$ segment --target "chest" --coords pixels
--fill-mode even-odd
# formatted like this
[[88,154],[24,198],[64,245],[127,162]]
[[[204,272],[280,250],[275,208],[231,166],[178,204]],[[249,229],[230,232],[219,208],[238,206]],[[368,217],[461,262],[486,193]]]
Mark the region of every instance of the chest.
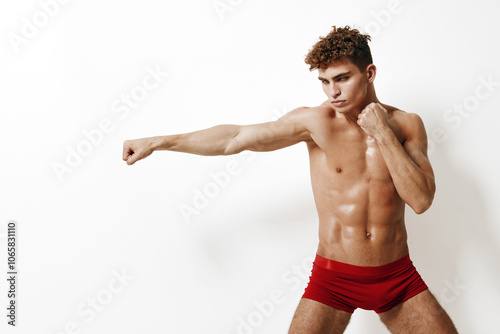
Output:
[[[330,172],[336,175],[359,177],[363,175],[369,178],[375,178],[384,179],[391,178],[388,169],[378,143],[372,138],[368,136],[358,127],[337,127],[333,126],[330,128],[325,128],[315,139],[309,150],[311,163],[312,168]],[[403,135],[400,127],[393,122],[390,122],[390,127],[400,143],[404,141]]]

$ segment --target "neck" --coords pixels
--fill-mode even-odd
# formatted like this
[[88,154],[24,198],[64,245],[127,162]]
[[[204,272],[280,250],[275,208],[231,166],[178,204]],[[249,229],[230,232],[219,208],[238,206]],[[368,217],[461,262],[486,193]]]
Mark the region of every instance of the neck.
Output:
[[350,111],[344,114],[343,114],[347,120],[357,124],[358,116],[364,109],[366,106],[373,102],[377,103],[381,103],[380,102],[377,97],[376,94],[373,83],[369,85],[367,94],[364,99],[359,105],[355,107]]

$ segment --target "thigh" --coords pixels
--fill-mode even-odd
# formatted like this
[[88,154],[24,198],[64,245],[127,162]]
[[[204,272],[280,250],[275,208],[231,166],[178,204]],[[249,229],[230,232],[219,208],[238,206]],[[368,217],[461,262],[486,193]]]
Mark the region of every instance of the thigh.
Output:
[[454,334],[458,333],[451,319],[428,289],[426,289],[413,297],[396,306],[390,310],[379,314],[380,319],[392,333],[409,333],[413,334],[422,333],[431,333]]
[[349,322],[351,314],[342,310],[336,309],[327,305],[323,304],[311,299],[303,298],[300,301],[291,323],[290,329],[288,334],[332,334],[343,333]]

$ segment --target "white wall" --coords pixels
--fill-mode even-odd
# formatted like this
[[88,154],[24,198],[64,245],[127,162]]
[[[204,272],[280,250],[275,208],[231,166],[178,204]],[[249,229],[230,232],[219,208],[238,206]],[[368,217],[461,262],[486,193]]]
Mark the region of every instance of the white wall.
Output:
[[[6,231],[8,220],[18,223],[18,329],[20,333],[285,333],[305,285],[317,242],[317,216],[310,187],[307,151],[304,143],[275,152],[217,157],[206,157],[174,152],[159,152],[131,167],[121,161],[122,142],[127,139],[192,131],[223,123],[246,124],[268,121],[296,107],[317,105],[325,99],[315,72],[310,73],[302,60],[310,47],[334,25],[351,25],[372,34],[372,53],[379,70],[375,88],[381,101],[421,115],[427,127],[438,188],[434,206],[422,216],[406,213],[411,257],[423,277],[463,333],[494,333],[494,319],[499,313],[499,208],[498,107],[500,100],[500,60],[498,6],[493,0],[435,2],[430,0],[324,1],[205,0],[201,1],[99,1],[27,0],[1,3],[0,104],[1,157],[0,206],[2,268],[6,268]],[[356,310],[346,333],[387,333],[374,312]],[[196,191],[208,186],[216,194],[187,220],[179,209],[193,205]],[[214,188],[212,175],[229,168],[233,173],[226,184]],[[141,95],[145,98],[130,108],[121,99],[130,94]],[[67,166],[68,151],[77,149],[89,151],[79,161],[73,156]],[[0,304],[7,305],[7,281],[0,280]],[[65,165],[70,171],[58,176],[53,164]],[[150,71],[159,71],[158,84],[148,78]],[[12,332],[3,313],[0,328]],[[89,144],[83,132],[95,134],[94,144]],[[250,319],[255,326],[237,329]],[[98,127],[108,131],[99,138]],[[141,87],[146,79],[150,90]],[[484,80],[495,83],[486,87]]]

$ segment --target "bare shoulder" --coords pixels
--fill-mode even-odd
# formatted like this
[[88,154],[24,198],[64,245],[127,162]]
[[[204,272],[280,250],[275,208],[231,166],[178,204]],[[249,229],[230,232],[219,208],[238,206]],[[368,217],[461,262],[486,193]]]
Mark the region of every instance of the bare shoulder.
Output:
[[318,128],[326,124],[325,120],[332,117],[332,112],[334,113],[333,109],[329,107],[320,105],[321,106],[305,107],[305,106],[296,108],[287,113],[281,117],[278,121],[283,124],[287,124],[291,125],[299,131],[297,132],[307,132],[308,134],[307,138],[304,138],[303,141],[310,142],[314,141],[312,137],[314,133],[318,133]]
[[421,117],[416,113],[407,112],[398,108],[388,105],[383,104],[384,108],[388,111],[389,120],[393,122],[402,132],[405,138],[408,139],[417,135],[425,134],[425,130],[423,121]]
[[306,116],[311,116],[320,114],[332,109],[328,107],[323,105],[322,105],[310,107],[305,106],[299,107],[292,110],[286,114],[284,115],[299,115],[299,114],[303,116],[308,115]]
[[306,107],[304,106],[296,108],[287,113],[279,119],[288,122],[299,122],[309,127],[319,122],[326,117],[332,117],[332,113],[335,114],[332,108],[321,105],[320,106]]
[[328,100],[317,106],[313,107],[310,108],[312,113],[315,115],[317,120],[321,121],[325,119],[332,119],[336,117],[336,113],[333,107],[329,104]]
[[414,113],[407,112],[403,110],[389,105],[383,104],[382,103],[383,106],[388,112],[390,118],[394,118],[397,122],[398,121],[408,122],[412,124],[415,123],[423,123],[421,118],[418,114]]

